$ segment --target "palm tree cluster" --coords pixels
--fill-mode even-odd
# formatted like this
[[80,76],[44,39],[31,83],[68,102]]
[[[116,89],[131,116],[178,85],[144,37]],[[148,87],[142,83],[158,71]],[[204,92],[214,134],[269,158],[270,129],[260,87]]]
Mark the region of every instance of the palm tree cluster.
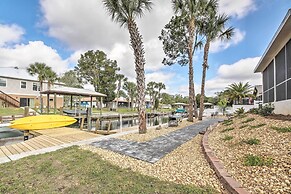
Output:
[[[163,46],[164,51],[167,56],[163,61],[164,64],[171,65],[177,63],[181,65],[189,65],[189,115],[188,120],[193,122],[193,116],[202,120],[202,115],[204,107],[206,71],[209,67],[208,60],[208,56],[211,42],[217,39],[229,39],[232,37],[234,29],[232,27],[226,28],[226,24],[230,18],[224,14],[218,14],[218,0],[172,0],[173,9],[175,14],[162,32],[160,38],[163,42],[164,48]],[[195,50],[203,47],[204,44],[204,53],[202,67],[203,69],[202,74],[199,118],[196,109],[196,103],[194,85],[194,76],[193,57]]]
[[229,99],[233,104],[243,104],[243,98],[250,97],[254,97],[253,93],[253,90],[251,86],[248,82],[244,84],[245,83],[240,82],[238,83],[233,83],[229,85],[223,93],[223,95]]

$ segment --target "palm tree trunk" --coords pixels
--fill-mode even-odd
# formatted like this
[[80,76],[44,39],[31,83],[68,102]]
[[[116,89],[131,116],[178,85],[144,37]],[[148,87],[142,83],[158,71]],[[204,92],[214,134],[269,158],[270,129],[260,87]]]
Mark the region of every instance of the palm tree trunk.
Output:
[[141,134],[146,133],[146,125],[145,104],[145,77],[144,68],[145,64],[144,49],[142,39],[142,37],[139,32],[137,25],[134,20],[130,19],[128,22],[128,28],[130,36],[131,47],[132,47],[134,51],[135,61],[135,70],[137,75],[136,80],[137,78],[137,96],[138,108],[139,128],[139,133]]
[[189,65],[189,104],[188,113],[189,113],[188,117],[188,121],[193,122],[193,108],[194,106],[194,110],[195,118],[197,118],[197,113],[196,109],[195,96],[194,81],[194,77],[193,58],[193,54],[192,56],[193,51],[194,37],[195,24],[195,20],[193,19],[192,19],[189,24],[188,28],[189,36],[188,47]]
[[203,68],[202,77],[201,87],[201,91],[200,104],[199,115],[198,119],[201,120],[202,120],[203,113],[204,109],[204,105],[205,89],[205,85],[206,73],[208,66],[208,56],[210,44],[210,40],[207,39],[207,41],[204,47],[204,53],[203,66],[202,64]]
[[43,101],[41,92],[43,91],[43,83],[44,82],[40,81],[40,111],[42,115],[43,111]]

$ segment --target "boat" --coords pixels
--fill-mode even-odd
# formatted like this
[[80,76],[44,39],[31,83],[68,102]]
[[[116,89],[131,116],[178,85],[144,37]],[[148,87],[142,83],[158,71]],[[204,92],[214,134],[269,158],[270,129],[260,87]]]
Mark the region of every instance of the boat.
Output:
[[73,118],[68,116],[58,115],[39,115],[37,116],[32,116],[26,117],[12,121],[8,127],[20,130],[37,130],[55,128],[62,127],[70,125],[76,122],[77,120]]

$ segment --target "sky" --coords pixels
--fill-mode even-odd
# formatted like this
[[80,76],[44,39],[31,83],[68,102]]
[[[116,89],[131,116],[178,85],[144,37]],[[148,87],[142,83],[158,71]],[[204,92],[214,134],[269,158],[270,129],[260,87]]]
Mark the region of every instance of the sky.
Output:
[[[0,0],[0,74],[11,74],[15,72],[15,76],[20,76],[19,71],[26,68],[30,64],[36,62],[44,62],[60,75],[69,70],[74,69],[81,54],[89,50],[103,50],[110,59],[117,61],[122,73],[128,77],[130,81],[135,81],[135,74],[133,52],[130,47],[128,30],[113,22],[104,7],[101,0]],[[248,82],[252,85],[262,84],[261,75],[252,73],[254,69],[278,28],[291,5],[291,0],[219,0],[219,12],[229,15],[231,19],[227,25],[235,28],[235,34],[230,41],[223,41],[216,40],[212,42],[209,55],[209,68],[206,79],[206,96],[213,96],[216,92],[221,91],[227,86],[235,82]],[[163,65],[162,61],[165,56],[162,47],[162,43],[158,39],[162,29],[169,21],[173,14],[170,0],[153,0],[152,10],[136,21],[144,40],[146,64],[145,69],[147,83],[151,81],[166,83],[166,93],[188,95],[188,66],[182,67],[178,65],[168,66]],[[194,78],[196,94],[200,92],[203,51],[196,51],[194,58]],[[18,75],[11,67],[19,67]],[[93,88],[86,84],[86,88]]]

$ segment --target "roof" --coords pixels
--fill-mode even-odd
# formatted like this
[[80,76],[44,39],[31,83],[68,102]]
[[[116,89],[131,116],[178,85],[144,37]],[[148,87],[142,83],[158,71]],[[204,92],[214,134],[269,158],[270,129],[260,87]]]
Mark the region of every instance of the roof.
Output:
[[257,72],[263,72],[265,69],[270,63],[274,57],[290,39],[291,37],[291,16],[290,18],[291,13],[291,9],[289,9],[285,17],[279,27],[277,31],[273,37],[270,43],[267,48],[262,57],[254,70],[255,74]]
[[0,77],[7,78],[17,79],[21,80],[32,81],[38,81],[37,76],[32,76],[28,73],[26,69],[20,69],[16,67],[1,67],[0,76]]
[[106,97],[106,95],[101,93],[86,89],[81,88],[77,88],[61,86],[55,86],[50,89],[50,90],[43,91],[40,93],[45,94],[52,94],[69,95],[79,96],[88,97]]

